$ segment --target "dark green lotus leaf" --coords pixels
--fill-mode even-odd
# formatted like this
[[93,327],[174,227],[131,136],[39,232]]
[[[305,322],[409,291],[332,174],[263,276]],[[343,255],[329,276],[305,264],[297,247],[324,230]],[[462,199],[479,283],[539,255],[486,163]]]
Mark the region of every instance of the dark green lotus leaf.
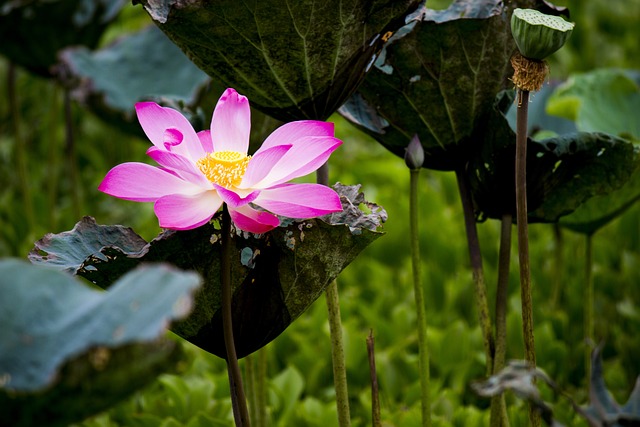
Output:
[[591,72],[572,75],[567,81],[555,91],[548,101],[547,108],[548,113],[574,121],[578,130],[587,132],[598,131],[640,140],[640,120],[638,120],[638,111],[640,111],[640,74],[629,70],[611,69],[600,69]]
[[13,0],[0,3],[0,53],[16,63],[35,73],[46,77],[50,76],[51,68],[57,61],[57,53],[65,47],[80,45],[95,48],[106,27],[114,20],[125,1],[121,0]]
[[293,2],[271,0],[238,3],[234,0],[198,0],[183,2],[172,0],[135,0],[134,3],[141,3],[160,28],[202,69],[215,79],[247,96],[255,106],[272,116],[284,121],[304,119],[326,119],[345,101],[357,86],[388,35],[404,24],[404,16],[418,7],[418,0],[403,0],[391,2],[384,0],[304,0]]
[[[334,187],[341,197],[345,213],[303,221],[283,220],[283,225],[266,234],[257,236],[249,233],[239,232],[234,236],[235,253],[232,257],[233,323],[238,356],[243,357],[260,348],[275,338],[322,294],[328,284],[369,244],[383,234],[376,231],[386,217],[386,212],[376,205],[368,204],[355,188],[338,185]],[[101,287],[107,288],[123,274],[143,261],[167,261],[183,269],[195,270],[204,277],[204,291],[197,295],[195,309],[188,319],[174,326],[172,330],[196,345],[221,357],[225,357],[220,305],[220,231],[214,222],[191,231],[166,231],[141,248],[135,247],[140,238],[129,229],[118,226],[99,226],[90,218],[85,218],[72,231],[46,237],[37,243],[30,255],[31,262],[53,265],[57,268],[71,270]],[[123,248],[114,243],[100,247],[101,234],[113,233],[123,242]],[[78,239],[86,250],[84,257],[78,255],[73,245],[78,245]],[[366,214],[357,208],[364,202],[372,213]]]
[[560,225],[573,231],[589,235],[593,234],[604,226],[627,210],[627,209],[640,200],[640,165],[634,171],[629,181],[619,189],[608,194],[594,197],[588,200],[569,215],[565,216],[560,219]]
[[0,321],[3,326],[0,332],[0,426],[67,425],[103,410],[154,379],[161,372],[174,369],[182,356],[175,342],[164,338],[168,323],[187,316],[193,304],[192,295],[202,281],[195,273],[178,271],[163,265],[141,267],[123,276],[106,293],[89,287],[72,276],[45,266],[33,265],[21,260],[0,260]]
[[[530,222],[557,222],[561,216],[569,214],[592,197],[613,192],[627,183],[638,166],[640,159],[629,141],[603,133],[575,133],[538,141],[529,139],[527,146],[527,191]],[[504,115],[497,110],[487,124],[486,131],[483,136],[485,142],[479,155],[473,158],[468,167],[468,172],[478,217],[499,219],[505,214],[512,214],[515,218],[515,135],[508,125]]]
[[473,134],[493,105],[495,96],[505,84],[509,61],[514,45],[508,29],[508,22],[500,1],[478,1],[457,0],[444,12],[435,12],[424,9],[390,39],[355,95],[340,109],[340,113],[397,155],[402,156],[412,136],[417,133],[425,150],[425,167],[441,170],[453,170],[468,160],[470,148],[474,143]]

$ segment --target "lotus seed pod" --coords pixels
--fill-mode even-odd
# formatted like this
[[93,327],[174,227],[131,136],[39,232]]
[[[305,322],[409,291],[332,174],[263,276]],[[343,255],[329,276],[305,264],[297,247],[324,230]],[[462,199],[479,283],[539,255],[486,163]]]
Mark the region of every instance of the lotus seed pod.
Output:
[[562,47],[570,35],[574,27],[574,23],[568,22],[559,16],[547,15],[533,9],[522,9],[516,8],[511,16],[511,30],[520,53],[526,58],[538,60],[543,60]]

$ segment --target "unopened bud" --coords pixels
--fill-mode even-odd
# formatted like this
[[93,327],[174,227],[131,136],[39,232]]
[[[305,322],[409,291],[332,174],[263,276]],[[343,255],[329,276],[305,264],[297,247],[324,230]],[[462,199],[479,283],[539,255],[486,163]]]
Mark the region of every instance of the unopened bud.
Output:
[[409,144],[406,149],[404,159],[407,166],[412,170],[416,170],[421,168],[424,162],[424,150],[419,139],[417,133],[411,140]]

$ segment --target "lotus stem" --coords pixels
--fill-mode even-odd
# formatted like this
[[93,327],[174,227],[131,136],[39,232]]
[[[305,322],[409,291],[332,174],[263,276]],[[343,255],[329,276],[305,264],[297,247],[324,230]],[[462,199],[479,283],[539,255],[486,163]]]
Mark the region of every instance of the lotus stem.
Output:
[[267,427],[267,385],[266,387],[267,379],[267,358],[268,352],[267,347],[263,347],[258,352],[256,388],[257,404],[257,417],[255,421],[256,427]]
[[[535,344],[533,323],[532,290],[529,256],[528,221],[526,182],[527,134],[527,129],[529,94],[529,90],[517,89],[516,144],[515,174],[516,178],[516,201],[520,274],[523,334],[525,351],[525,359],[532,367],[536,366]],[[529,409],[530,426],[535,427],[540,426],[541,420],[539,412],[530,404]]]
[[592,273],[593,261],[593,234],[587,234],[585,237],[586,242],[585,249],[585,300],[584,323],[585,353],[585,362],[586,378],[591,379],[591,360],[592,346],[594,335],[593,309],[594,301],[594,286]]
[[[329,285],[325,292],[330,330],[332,355],[332,361],[338,418],[340,427],[348,427],[351,425],[348,395],[348,388],[342,331],[337,281],[333,280]],[[324,163],[316,172],[317,183],[328,186],[329,173],[328,172],[328,164]]]
[[[495,320],[496,342],[493,369],[494,374],[501,371],[505,365],[507,345],[507,326],[506,321],[508,297],[509,271],[510,264],[511,242],[512,214],[504,214],[501,220],[501,229],[499,255],[498,278],[496,295]],[[509,421],[506,409],[506,404],[504,394],[492,397],[498,401],[494,402],[492,399],[491,414],[491,425],[496,426],[505,427],[509,426]]]
[[422,284],[421,269],[421,261],[419,245],[418,212],[418,185],[420,169],[410,169],[410,237],[414,294],[417,317],[418,344],[419,354],[419,372],[421,391],[421,403],[422,425],[428,427],[432,425],[431,418],[430,379],[429,351],[427,340],[427,327],[424,298],[424,292]]
[[71,106],[70,93],[68,89],[64,89],[65,131],[66,150],[68,158],[68,163],[72,192],[71,190],[73,211],[75,217],[80,217],[82,212],[81,203],[80,188],[78,176],[78,172],[77,151],[75,142]]
[[29,177],[28,176],[27,165],[26,146],[25,142],[22,138],[16,86],[17,86],[16,77],[17,72],[15,64],[10,61],[8,71],[7,78],[9,109],[11,117],[12,128],[14,136],[14,144],[16,164],[18,175],[19,183],[22,195],[23,204],[25,211],[25,218],[27,222],[28,230],[33,230],[35,225],[35,214],[33,204]]
[[491,376],[493,372],[494,345],[495,346],[489,311],[487,295],[487,290],[484,277],[481,253],[475,218],[470,191],[468,186],[467,177],[464,168],[457,168],[456,174],[463,211],[471,266],[473,279],[475,286],[475,293],[480,325],[482,333],[486,360],[486,375]]
[[231,279],[231,219],[226,205],[224,203],[222,217],[222,245],[221,276],[222,288],[221,299],[224,340],[225,344],[227,367],[230,383],[230,392],[234,416],[236,427],[250,427],[250,421],[244,389],[235,346],[232,319],[232,311],[231,304],[232,300]]
[[366,338],[371,383],[372,411],[372,427],[382,427],[380,408],[379,393],[375,359],[375,342],[373,332],[371,329],[367,339]]
[[328,317],[330,329],[334,382],[339,425],[341,427],[348,427],[351,425],[346,370],[345,356],[339,302],[339,296],[337,286],[337,281],[333,280],[327,288],[325,293],[328,311]]

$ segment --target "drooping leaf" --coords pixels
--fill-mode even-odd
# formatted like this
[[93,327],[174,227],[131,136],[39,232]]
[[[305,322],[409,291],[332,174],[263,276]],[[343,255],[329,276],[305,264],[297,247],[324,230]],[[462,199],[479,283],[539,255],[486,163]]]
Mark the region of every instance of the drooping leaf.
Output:
[[397,155],[402,156],[412,136],[417,133],[425,150],[425,167],[441,170],[452,170],[467,160],[470,145],[474,143],[472,136],[486,113],[492,108],[495,96],[504,84],[509,64],[509,57],[514,45],[508,30],[508,22],[499,1],[472,2],[460,0],[453,3],[447,11],[435,12],[424,9],[390,39],[354,97],[340,109],[340,113]]
[[175,2],[175,0],[137,0],[133,3],[141,3],[160,28],[202,69],[215,79],[247,96],[255,106],[272,116],[284,121],[304,119],[325,119],[341,105],[358,85],[376,53],[391,32],[403,25],[405,15],[416,8],[419,2],[415,0],[389,2],[384,0],[332,0],[324,1],[308,0],[285,3],[273,0],[239,3],[233,0]]
[[[527,146],[527,187],[529,218],[530,222],[556,222],[563,216],[572,212],[592,197],[611,193],[626,184],[640,164],[640,158],[629,141],[602,133],[586,133],[582,132],[559,136],[539,141],[529,139]],[[515,215],[515,136],[501,111],[504,107],[496,109],[488,121],[481,152],[468,164],[468,172],[478,217],[500,219],[505,214]],[[504,96],[496,101],[504,104],[509,98]]]
[[[375,230],[386,220],[386,212],[381,208],[369,203],[370,214],[365,214],[356,208],[366,201],[351,187],[336,185],[336,189],[341,196],[345,214],[302,221],[285,220],[281,226],[266,234],[258,236],[247,233],[238,233],[234,236],[235,252],[232,257],[233,318],[236,346],[239,357],[245,356],[265,345],[276,337],[320,296],[328,284],[369,244],[382,234]],[[198,346],[221,357],[225,356],[220,307],[220,264],[221,250],[219,229],[212,223],[190,231],[166,231],[147,244],[138,247],[139,238],[132,230],[117,226],[99,226],[90,218],[84,218],[72,231],[46,237],[38,242],[30,255],[31,262],[54,265],[58,268],[72,271],[106,289],[125,272],[146,261],[167,261],[181,268],[198,271],[204,278],[204,291],[197,295],[195,309],[188,319],[174,326],[172,330]],[[109,245],[101,246],[105,234],[118,236]],[[84,257],[76,252],[75,246],[86,248]]]
[[106,27],[114,19],[125,2],[124,0],[16,0],[14,1],[4,1],[0,7],[0,53],[16,63],[39,75],[50,77],[50,69],[57,61],[57,53],[65,47],[79,45],[95,48]]
[[599,69],[591,72],[572,75],[563,85],[559,87],[548,100],[547,109],[548,113],[575,121],[578,130],[587,132],[598,131],[640,140],[640,122],[637,115],[640,110],[640,74],[628,70],[612,69]]
[[39,425],[65,425],[101,411],[154,379],[159,373],[174,368],[180,357],[179,347],[163,337],[169,322],[186,317],[192,306],[192,294],[200,284],[200,278],[194,273],[177,271],[166,266],[147,266],[128,273],[119,280],[105,293],[88,287],[71,276],[44,266],[35,266],[19,260],[0,261],[0,351],[0,425],[24,426]]

